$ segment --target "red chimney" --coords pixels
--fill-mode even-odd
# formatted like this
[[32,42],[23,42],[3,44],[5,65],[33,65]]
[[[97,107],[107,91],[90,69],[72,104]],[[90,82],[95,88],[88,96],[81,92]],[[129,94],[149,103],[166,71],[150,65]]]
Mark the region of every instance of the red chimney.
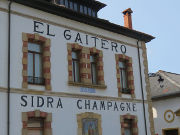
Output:
[[134,12],[130,9],[132,8],[129,8],[127,9],[122,12],[124,15],[124,26],[130,29],[132,29],[132,20],[131,13],[132,13]]

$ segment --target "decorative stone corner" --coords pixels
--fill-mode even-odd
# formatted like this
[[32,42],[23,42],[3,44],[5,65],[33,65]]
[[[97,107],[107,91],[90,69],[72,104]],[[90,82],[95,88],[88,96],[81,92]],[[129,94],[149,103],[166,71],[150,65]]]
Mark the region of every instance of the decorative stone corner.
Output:
[[143,57],[144,71],[145,76],[146,88],[147,95],[148,105],[149,119],[150,123],[150,127],[151,135],[154,135],[155,134],[154,125],[153,116],[152,107],[152,103],[150,90],[150,86],[148,74],[148,66],[147,55],[145,42],[142,42],[141,46],[143,51],[142,55]]
[[128,85],[129,90],[130,88],[131,93],[131,97],[134,98],[135,98],[135,94],[134,89],[135,91],[134,82],[134,78],[132,64],[132,58],[127,56],[123,54],[115,54],[116,64],[116,72],[117,82],[118,92],[118,96],[121,97],[122,95],[121,89],[120,78],[119,65],[119,61],[121,60],[126,62],[127,66],[127,73]]
[[23,125],[22,130],[22,135],[28,135],[28,126],[27,128],[29,118],[33,118],[31,117],[38,118],[43,118],[44,120],[44,127],[45,135],[52,135],[52,130],[51,126],[52,120],[52,113],[42,112],[40,110],[36,110],[34,111],[26,112],[22,112],[22,121]]
[[50,39],[44,37],[39,35],[39,34],[35,33],[37,34],[22,33],[22,37],[23,45],[22,50],[23,54],[22,63],[23,64],[22,77],[23,77],[22,88],[28,88],[28,76],[27,72],[28,64],[28,44],[29,42],[36,43],[43,46],[43,74],[45,81],[45,86],[46,90],[51,90],[51,73],[50,71],[51,67],[50,58],[51,54],[50,49],[51,44],[50,43]]
[[128,114],[120,116],[121,130],[121,134],[124,135],[125,131],[125,129],[127,126],[127,125],[124,120],[126,119],[131,120],[132,120],[132,135],[138,135],[138,123],[137,125],[138,121],[137,116]]
[[101,119],[101,115],[91,112],[84,112],[86,113],[77,114],[77,119],[78,129],[77,133],[78,131],[78,135],[83,135],[82,131],[83,129],[83,125],[82,120],[85,119],[97,119],[98,121],[98,135],[102,135]]

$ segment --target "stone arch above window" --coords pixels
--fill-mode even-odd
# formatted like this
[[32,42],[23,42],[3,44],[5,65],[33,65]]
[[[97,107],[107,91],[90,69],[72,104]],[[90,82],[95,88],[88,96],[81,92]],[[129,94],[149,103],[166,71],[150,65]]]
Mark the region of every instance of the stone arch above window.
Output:
[[28,122],[31,120],[29,119],[35,118],[33,119],[38,119],[42,118],[43,120],[43,135],[52,135],[52,130],[51,126],[52,120],[52,113],[43,112],[38,110],[34,110],[36,111],[22,112],[22,125],[23,123],[22,131],[22,135],[28,135]]
[[[125,93],[131,94],[131,97],[134,98],[135,98],[134,88],[135,90],[134,83],[133,69],[132,64],[132,58],[127,56],[123,54],[115,54],[116,64],[116,72],[117,82],[118,92],[118,96],[121,97],[123,93],[127,94]],[[122,77],[121,79],[122,74],[120,70],[120,65],[124,66],[123,65],[124,62],[125,70],[125,76],[124,74],[126,81],[127,82],[122,82]],[[124,88],[127,90],[123,91],[122,85],[123,83],[126,83],[127,86]],[[121,62],[123,63],[118,63]]]
[[24,88],[28,88],[28,43],[35,43],[41,46],[42,46],[42,74],[44,81],[45,89],[47,90],[51,90],[51,74],[50,70],[51,66],[50,59],[51,54],[50,49],[51,44],[50,43],[50,39],[44,37],[39,35],[39,34],[22,33],[22,37],[23,45],[22,49],[23,55],[22,62],[23,66],[22,75],[23,79],[22,86]]
[[86,113],[77,114],[77,118],[78,130],[78,135],[85,135],[85,132],[93,132],[93,135],[102,135],[101,119],[101,115],[97,114],[98,113],[88,112],[84,112]]

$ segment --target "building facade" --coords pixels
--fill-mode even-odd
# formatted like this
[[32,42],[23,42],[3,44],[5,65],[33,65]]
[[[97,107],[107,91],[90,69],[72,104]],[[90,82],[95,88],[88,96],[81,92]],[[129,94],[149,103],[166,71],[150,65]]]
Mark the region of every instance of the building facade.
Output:
[[155,133],[158,135],[179,135],[180,133],[180,126],[179,128],[180,122],[180,114],[179,105],[180,97],[179,99],[180,87],[180,75],[178,74],[173,73],[160,70],[156,73],[150,75],[150,83],[152,96],[153,106],[153,113],[155,129]]
[[153,135],[154,131],[152,115],[152,103],[150,97],[146,51],[146,47],[145,43],[151,41],[154,37],[132,29],[131,13],[131,9],[128,9],[123,12],[125,21],[125,27],[117,25],[97,17],[97,12],[106,5],[94,0],[83,1],[85,0],[61,0],[57,1],[45,0],[14,0],[10,1],[4,0],[0,0],[0,40],[1,44],[0,55],[0,133],[2,135],[96,135],[107,135],[111,134],[128,135]]

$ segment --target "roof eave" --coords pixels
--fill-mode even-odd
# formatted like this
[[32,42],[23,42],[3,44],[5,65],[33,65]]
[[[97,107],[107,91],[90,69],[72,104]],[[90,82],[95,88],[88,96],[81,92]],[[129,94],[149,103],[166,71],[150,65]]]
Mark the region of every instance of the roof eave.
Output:
[[67,18],[73,20],[90,25],[104,29],[112,32],[124,35],[128,37],[134,38],[138,40],[146,42],[146,43],[151,41],[151,40],[155,38],[155,37],[152,36],[135,30],[129,29],[125,27],[115,24],[109,22],[109,21],[97,18],[92,17],[76,12],[73,11],[64,7],[56,5],[52,3],[40,0],[13,0],[14,2],[40,10],[53,14]]

